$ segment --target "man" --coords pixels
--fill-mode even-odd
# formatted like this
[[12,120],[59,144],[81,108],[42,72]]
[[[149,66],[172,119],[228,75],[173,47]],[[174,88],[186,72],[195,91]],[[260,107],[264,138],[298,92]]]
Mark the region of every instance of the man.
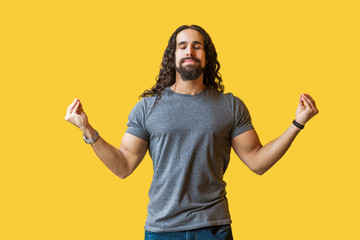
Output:
[[209,35],[199,25],[180,26],[172,35],[164,54],[161,70],[154,87],[142,94],[143,99],[138,102],[129,115],[128,127],[118,150],[100,137],[90,124],[79,100],[75,99],[68,109],[65,119],[80,128],[84,135],[85,141],[91,144],[95,152],[108,168],[121,178],[125,178],[132,173],[142,160],[147,150],[153,160],[154,175],[149,192],[150,201],[148,207],[148,214],[145,226],[145,239],[232,239],[231,222],[223,177],[229,162],[231,146],[242,161],[255,173],[262,175],[282,157],[306,122],[318,113],[314,100],[307,94],[301,94],[295,120],[280,137],[263,146],[251,122],[250,114],[242,101],[230,93],[224,94],[221,76],[219,72],[220,65],[217,59],[217,53]]

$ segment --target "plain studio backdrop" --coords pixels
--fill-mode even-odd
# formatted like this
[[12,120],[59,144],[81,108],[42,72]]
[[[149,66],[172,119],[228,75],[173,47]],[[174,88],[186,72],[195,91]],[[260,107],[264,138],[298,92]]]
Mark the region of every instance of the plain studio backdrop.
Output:
[[185,24],[196,24],[205,28],[212,38],[218,53],[226,92],[232,92],[246,103],[252,116],[253,122],[263,144],[273,140],[288,128],[294,118],[300,94],[304,92],[313,95],[321,112],[307,124],[284,157],[262,177],[252,173],[232,152],[230,164],[225,176],[235,239],[257,240],[262,239],[359,239],[359,173],[359,63],[359,1],[202,1],[35,1],[4,1],[0,2],[1,156],[0,179],[0,239],[143,239],[149,188],[152,175],[152,162],[148,155],[132,175],[124,180],[113,175],[96,156],[90,146],[85,144],[79,130],[64,120],[67,106],[77,97],[81,100],[91,123],[107,141],[117,147],[126,129],[127,118],[139,95],[154,84],[169,37],[178,26]]

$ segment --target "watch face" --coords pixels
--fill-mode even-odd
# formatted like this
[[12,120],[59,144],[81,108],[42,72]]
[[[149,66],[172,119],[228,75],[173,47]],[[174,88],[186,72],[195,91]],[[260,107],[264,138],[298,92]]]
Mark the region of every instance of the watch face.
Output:
[[99,133],[95,130],[93,137],[89,139],[86,138],[84,134],[83,133],[83,138],[86,143],[89,144],[94,143],[99,137]]

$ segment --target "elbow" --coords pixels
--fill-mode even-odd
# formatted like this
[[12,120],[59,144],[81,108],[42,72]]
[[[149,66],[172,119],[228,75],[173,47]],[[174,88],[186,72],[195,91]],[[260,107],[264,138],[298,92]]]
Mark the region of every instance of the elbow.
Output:
[[133,169],[131,169],[128,165],[124,164],[119,166],[118,166],[114,169],[113,173],[120,178],[123,179],[127,178],[133,171]]
[[269,166],[265,164],[260,161],[256,160],[253,160],[251,165],[249,166],[250,170],[260,176],[262,175],[269,170],[270,167]]
[[128,177],[131,173],[118,173],[115,175],[122,179],[124,179]]
[[252,170],[253,172],[260,176],[264,174],[266,171],[256,170]]
[[257,171],[252,171],[255,173],[260,176],[264,174],[266,171],[256,170]]
[[131,175],[133,173],[134,169],[126,168],[123,169],[116,172],[114,172],[116,176],[117,176],[122,179],[124,179]]
[[116,177],[117,175],[120,179],[124,179],[128,177],[128,175],[116,174]]
[[262,167],[252,167],[251,170],[255,173],[260,176],[264,174],[264,173],[268,170]]
[[122,179],[124,179],[128,177],[131,173],[132,172],[124,171],[117,171],[119,172],[114,172],[116,176],[117,176]]

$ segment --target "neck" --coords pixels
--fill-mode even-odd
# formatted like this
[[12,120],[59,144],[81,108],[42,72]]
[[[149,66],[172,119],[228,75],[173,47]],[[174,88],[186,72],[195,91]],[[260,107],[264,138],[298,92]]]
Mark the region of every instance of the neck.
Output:
[[171,90],[178,93],[183,94],[191,95],[195,95],[199,93],[205,89],[206,87],[203,83],[203,74],[198,78],[194,80],[183,80],[179,74],[177,72],[176,74],[176,79],[175,83],[171,86],[170,87]]

